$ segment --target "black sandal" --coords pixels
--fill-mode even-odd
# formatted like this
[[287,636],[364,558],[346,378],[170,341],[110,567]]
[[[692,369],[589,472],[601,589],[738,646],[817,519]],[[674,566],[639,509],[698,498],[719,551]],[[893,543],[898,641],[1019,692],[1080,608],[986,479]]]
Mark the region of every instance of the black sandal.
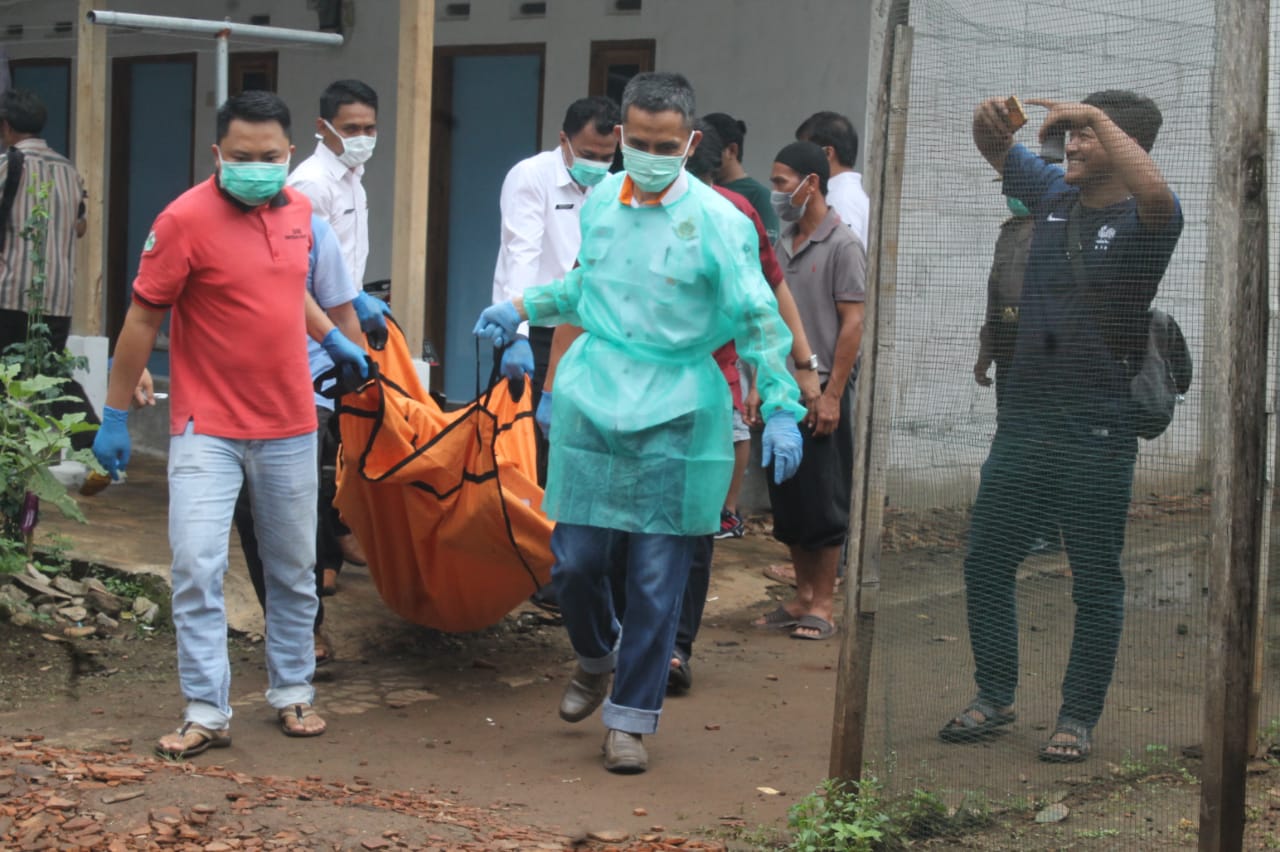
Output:
[[668,673],[667,690],[669,694],[681,695],[689,691],[692,685],[692,673],[688,659],[681,651],[675,650],[672,656],[672,661],[679,664],[671,666]]
[[[979,741],[997,733],[999,729],[1016,721],[1016,712],[1009,710],[1002,711],[994,705],[980,698],[975,698],[960,714],[950,720],[939,732],[939,736],[942,741],[950,743],[969,743]],[[975,713],[982,716],[981,721],[974,717]]]
[[[1085,725],[1069,720],[1059,720],[1051,737],[1039,750],[1039,760],[1052,763],[1075,763],[1083,761],[1090,755],[1092,747],[1091,729]],[[1074,741],[1056,741],[1052,738],[1061,734],[1074,737]],[[1049,751],[1055,748],[1059,751]]]

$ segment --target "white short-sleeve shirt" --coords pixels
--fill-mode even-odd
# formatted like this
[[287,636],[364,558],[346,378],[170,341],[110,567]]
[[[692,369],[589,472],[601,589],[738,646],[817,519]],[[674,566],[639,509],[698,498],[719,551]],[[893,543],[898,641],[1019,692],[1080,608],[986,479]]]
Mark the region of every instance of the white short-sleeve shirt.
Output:
[[834,176],[828,179],[827,203],[836,210],[840,217],[861,241],[865,250],[867,245],[869,216],[869,198],[862,185],[862,177],[860,173],[853,171]]

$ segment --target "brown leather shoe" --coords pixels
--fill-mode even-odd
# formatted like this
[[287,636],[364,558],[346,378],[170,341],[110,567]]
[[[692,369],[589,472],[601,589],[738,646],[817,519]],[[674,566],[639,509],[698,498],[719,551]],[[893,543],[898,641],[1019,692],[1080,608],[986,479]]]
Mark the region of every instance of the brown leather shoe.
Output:
[[345,561],[359,567],[367,566],[367,558],[362,546],[354,534],[349,533],[338,537],[337,541]]
[[609,728],[602,747],[605,768],[609,771],[621,774],[633,774],[642,773],[647,770],[648,756],[640,735]]

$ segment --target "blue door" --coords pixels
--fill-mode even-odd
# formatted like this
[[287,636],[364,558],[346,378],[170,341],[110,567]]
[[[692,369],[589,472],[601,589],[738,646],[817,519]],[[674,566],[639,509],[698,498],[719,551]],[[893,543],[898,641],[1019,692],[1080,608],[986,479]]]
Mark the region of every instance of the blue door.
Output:
[[[142,248],[154,220],[164,207],[191,186],[193,136],[195,59],[191,55],[117,60],[114,73],[115,105],[111,121],[122,125],[113,129],[113,144],[123,147],[112,154],[110,233],[109,329],[115,334],[129,303],[132,282],[136,275]],[[162,341],[167,339],[167,323],[149,368],[159,375],[168,375],[167,352]],[[203,149],[195,156],[212,159]]]
[[70,114],[70,60],[35,60],[13,62],[11,81],[14,88],[26,89],[35,93],[47,109],[47,120],[42,135],[51,148],[64,156],[70,156],[69,118]]
[[[537,152],[542,64],[541,53],[520,55],[463,55],[452,57],[451,130],[448,213],[446,339],[443,361],[446,396],[452,401],[468,401],[475,396],[477,369],[475,339],[470,332],[480,311],[491,303],[493,274],[500,241],[499,196],[507,170],[518,161]],[[485,343],[480,352],[480,381],[486,381],[492,366],[492,348]]]

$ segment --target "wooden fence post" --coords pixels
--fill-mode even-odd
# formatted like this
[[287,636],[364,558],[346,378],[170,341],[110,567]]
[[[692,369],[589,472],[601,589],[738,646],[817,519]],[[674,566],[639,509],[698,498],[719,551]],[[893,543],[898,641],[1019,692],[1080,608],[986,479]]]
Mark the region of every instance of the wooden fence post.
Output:
[[868,290],[856,393],[851,513],[846,566],[846,593],[829,766],[829,776],[848,782],[859,781],[862,770],[870,669],[878,598],[882,525],[892,403],[894,328],[900,200],[904,164],[913,34],[908,22],[909,1],[895,0],[889,4],[867,171],[872,208],[866,276]]
[[1246,767],[1257,732],[1247,726],[1254,659],[1263,523],[1268,330],[1269,318],[1266,184],[1269,0],[1217,0],[1215,80],[1211,132],[1217,153],[1211,231],[1220,298],[1219,324],[1207,336],[1222,348],[1211,379],[1224,392],[1215,422],[1212,462],[1212,533],[1209,557],[1209,629],[1199,843],[1201,852],[1228,852],[1242,848],[1245,820]]

